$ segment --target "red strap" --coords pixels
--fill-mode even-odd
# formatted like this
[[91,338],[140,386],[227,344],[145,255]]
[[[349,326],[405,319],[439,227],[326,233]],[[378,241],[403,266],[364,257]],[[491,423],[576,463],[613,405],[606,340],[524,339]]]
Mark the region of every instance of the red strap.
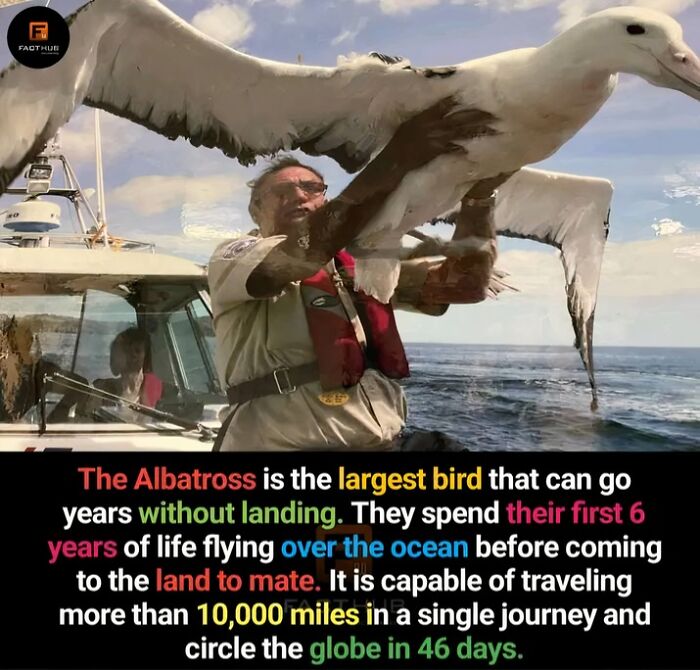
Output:
[[[367,359],[356,337],[355,331],[338,297],[338,291],[327,271],[322,269],[314,275],[301,282],[309,330],[319,364],[321,384],[324,390],[355,385],[361,378],[367,364],[378,369],[391,378],[403,378],[409,375],[408,364],[398,331],[391,305],[384,304],[361,292],[350,291],[367,337]],[[348,252],[341,251],[335,256],[336,264],[350,279],[354,279],[354,260]]]
[[144,376],[141,391],[141,397],[143,404],[149,407],[155,407],[162,396],[163,388],[163,382],[153,373],[148,372],[143,374]]
[[338,298],[337,290],[324,268],[314,275],[301,282],[309,331],[318,361],[321,386],[326,390],[356,385],[361,378],[365,368],[365,359],[361,348],[355,336],[354,330]]
[[[351,294],[368,337],[368,352],[373,364],[387,376],[396,379],[409,377],[409,367],[405,352],[396,323],[392,305],[382,303],[361,291],[352,291]],[[349,278],[354,279],[354,258],[345,251],[340,251],[336,257],[337,264],[347,274]]]

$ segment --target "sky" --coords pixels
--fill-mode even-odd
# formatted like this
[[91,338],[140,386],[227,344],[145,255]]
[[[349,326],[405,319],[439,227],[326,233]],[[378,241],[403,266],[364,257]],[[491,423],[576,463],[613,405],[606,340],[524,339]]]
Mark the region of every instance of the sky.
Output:
[[[674,91],[654,87],[639,78],[624,75],[612,97],[593,120],[555,154],[537,167],[611,179],[615,190],[596,313],[595,344],[622,346],[700,346],[700,104]],[[334,66],[338,56],[372,51],[405,56],[416,66],[447,65],[510,49],[542,45],[584,15],[619,3],[597,0],[165,0],[170,9],[212,37],[252,55],[282,61]],[[159,250],[205,262],[216,244],[235,233],[249,231],[246,184],[265,163],[245,169],[216,150],[192,147],[184,140],[170,141],[123,119],[102,112],[103,145],[107,217],[112,235],[154,242]],[[549,345],[570,345],[574,339],[566,304],[563,270],[556,250],[546,245],[500,238],[498,266],[510,273],[509,282],[520,289],[476,305],[454,306],[440,318],[404,313],[397,315],[404,341]],[[61,133],[61,143],[84,188],[95,186],[93,110],[81,107]],[[695,0],[644,0],[638,3],[671,13],[682,23],[686,42],[700,53],[700,3]],[[330,159],[305,159],[324,173],[332,196],[352,178]],[[0,9],[0,32],[4,36],[13,15],[34,2]],[[51,0],[50,6],[66,16],[83,3],[73,0]],[[0,68],[12,60],[3,37],[0,41]],[[14,200],[7,196],[0,200],[0,211]]]

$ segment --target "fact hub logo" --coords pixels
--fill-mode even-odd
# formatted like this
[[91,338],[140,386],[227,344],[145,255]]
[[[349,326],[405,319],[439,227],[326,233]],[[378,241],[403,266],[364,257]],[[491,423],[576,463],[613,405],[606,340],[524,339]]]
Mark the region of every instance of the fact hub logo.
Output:
[[60,61],[67,52],[70,40],[70,32],[67,24],[62,16],[54,10],[47,7],[34,6],[26,9],[18,13],[11,22],[8,29],[7,38],[8,46],[14,58],[21,64],[31,68],[41,69],[49,67]]

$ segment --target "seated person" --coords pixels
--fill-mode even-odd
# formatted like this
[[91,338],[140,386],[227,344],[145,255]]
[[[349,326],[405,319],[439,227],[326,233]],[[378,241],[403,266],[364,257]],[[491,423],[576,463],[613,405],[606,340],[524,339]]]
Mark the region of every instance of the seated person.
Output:
[[156,375],[151,372],[146,371],[148,354],[148,336],[138,328],[133,327],[120,332],[114,339],[110,348],[110,368],[115,378],[107,379],[97,379],[92,383],[96,388],[141,404],[150,407],[155,407],[163,392],[163,383]]
[[[147,334],[135,327],[120,332],[114,339],[110,347],[110,367],[115,378],[97,379],[92,383],[94,387],[111,394],[116,395],[149,407],[154,407],[163,394],[163,383],[154,373],[147,371],[149,355],[148,347],[149,343]],[[91,396],[80,390],[68,390],[49,416],[49,422],[61,422],[69,419],[71,408],[75,405],[75,416],[89,416],[95,409],[110,401],[99,397]]]

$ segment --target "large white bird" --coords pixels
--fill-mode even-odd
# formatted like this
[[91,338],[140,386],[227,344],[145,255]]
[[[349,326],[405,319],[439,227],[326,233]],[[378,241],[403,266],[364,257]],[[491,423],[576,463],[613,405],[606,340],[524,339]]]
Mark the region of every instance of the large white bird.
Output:
[[590,16],[541,47],[504,52],[449,67],[413,68],[407,60],[374,55],[349,60],[334,68],[279,63],[239,53],[202,34],[155,0],[93,0],[70,16],[71,45],[65,58],[50,68],[35,71],[13,63],[0,74],[0,193],[82,102],[133,120],[170,138],[185,137],[193,144],[216,147],[247,165],[259,155],[297,147],[310,154],[331,156],[350,172],[361,168],[387,141],[402,121],[447,96],[453,96],[461,107],[474,111],[474,133],[460,142],[464,152],[445,154],[406,176],[357,240],[357,285],[385,302],[392,295],[398,272],[398,261],[385,257],[382,248],[395,248],[401,234],[455,205],[476,182],[509,173],[550,156],[588,122],[614,90],[618,71],[640,75],[652,84],[676,89],[700,100],[700,60],[683,40],[681,25],[665,14],[637,7],[612,8]]

